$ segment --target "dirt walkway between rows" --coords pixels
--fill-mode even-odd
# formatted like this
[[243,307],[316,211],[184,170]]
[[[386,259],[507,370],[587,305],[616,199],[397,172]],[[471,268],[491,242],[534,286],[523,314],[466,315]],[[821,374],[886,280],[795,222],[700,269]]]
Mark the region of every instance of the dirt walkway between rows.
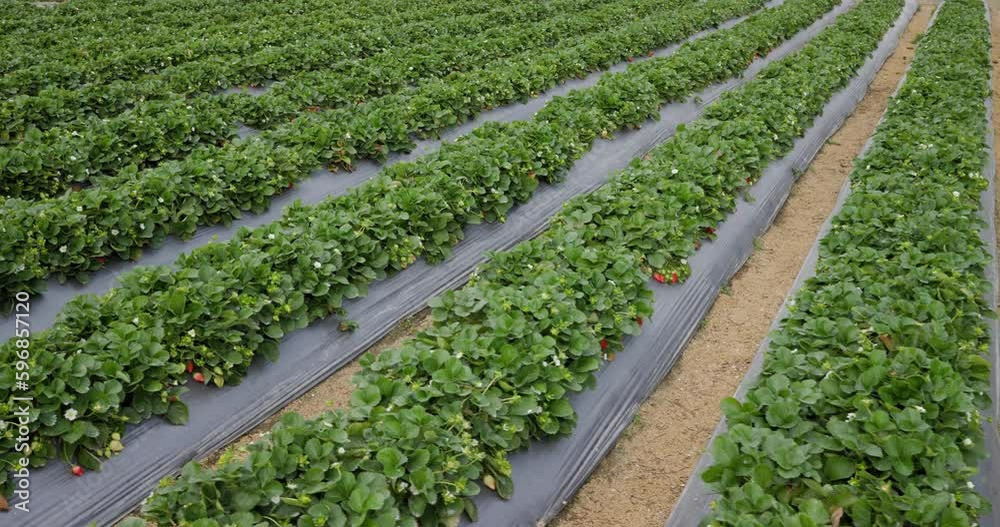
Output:
[[644,404],[632,425],[565,509],[550,525],[557,527],[662,527],[721,416],[719,401],[733,394],[745,374],[826,218],[830,214],[855,158],[874,129],[914,53],[914,39],[925,30],[936,2],[921,0],[921,9],[915,14],[895,51],[878,73],[867,95],[841,128],[823,148],[809,169],[796,183],[787,202],[769,231],[761,238],[758,249],[719,298],[673,370]]

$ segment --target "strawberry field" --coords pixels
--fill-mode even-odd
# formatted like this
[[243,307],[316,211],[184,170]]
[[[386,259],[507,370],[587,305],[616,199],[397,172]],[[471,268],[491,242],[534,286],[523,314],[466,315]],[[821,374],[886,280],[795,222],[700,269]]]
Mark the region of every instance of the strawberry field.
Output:
[[[18,0],[0,4],[0,412],[0,520],[3,525],[250,527],[532,525],[564,520],[558,516],[664,379],[783,206],[802,172],[850,115],[896,48],[909,45],[912,62],[852,172],[830,223],[776,327],[736,398],[725,399],[723,433],[686,440],[707,452],[677,504],[654,504],[674,525],[785,526],[991,525],[1000,442],[993,416],[996,280],[990,88],[990,10],[979,0],[942,0],[916,43],[902,40],[918,6],[915,0],[571,0],[501,2],[458,0],[123,1],[67,0],[50,7]],[[285,406],[353,367],[349,395],[331,397],[326,412],[288,413]],[[413,315],[427,321],[411,331],[400,323]],[[389,347],[375,344],[402,331]]]

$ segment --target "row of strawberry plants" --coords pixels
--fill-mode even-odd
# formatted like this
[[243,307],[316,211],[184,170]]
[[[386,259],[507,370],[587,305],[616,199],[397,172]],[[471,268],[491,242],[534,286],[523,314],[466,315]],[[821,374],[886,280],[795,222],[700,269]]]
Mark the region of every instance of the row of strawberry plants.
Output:
[[[414,48],[422,46],[441,46],[449,44],[449,37],[476,37],[491,28],[551,18],[555,15],[580,12],[607,4],[610,0],[589,0],[585,2],[562,1],[543,6],[531,4],[517,10],[493,1],[487,4],[474,2],[442,3],[447,9],[424,9],[421,13],[426,20],[418,19],[412,14],[399,21],[391,32],[367,31],[362,42],[353,41],[358,47],[356,54],[349,49],[323,66],[319,71],[348,68],[364,59],[399,56],[398,60],[385,62],[391,71],[386,74],[404,71],[418,78],[421,73],[399,68],[403,60],[419,67]],[[140,112],[153,101],[164,99],[173,100],[176,112],[184,109],[180,102],[190,95],[185,87],[170,86],[164,79],[173,75],[186,85],[187,70],[176,69],[129,83],[116,82],[106,86],[102,93],[100,85],[89,87],[95,97],[72,90],[55,89],[40,97],[16,97],[0,106],[0,116],[6,117],[2,133],[7,135],[7,143],[16,143],[31,135],[32,129],[47,130],[56,127],[81,133],[87,128],[96,127],[105,119],[113,117],[130,108]],[[316,68],[295,68],[290,64],[283,66],[282,80],[299,78]],[[262,52],[259,58],[249,57],[240,62],[246,63],[259,62],[272,63],[279,59],[280,50]],[[222,75],[223,88],[238,84],[239,78]],[[220,105],[212,93],[199,93],[201,97]],[[187,69],[202,67],[200,62],[184,64]],[[340,34],[350,25],[347,21],[338,21],[345,28],[334,32]],[[461,47],[467,52],[473,51],[467,43]],[[227,67],[239,70],[239,63]],[[209,78],[213,75],[199,74],[195,76]],[[208,62],[218,62],[217,57],[211,57]],[[348,42],[346,33],[339,41]],[[434,53],[434,49],[423,49],[428,53]],[[332,29],[323,24],[324,32]],[[472,15],[462,13],[474,10]]]
[[[623,73],[606,75],[597,86],[573,94],[569,105],[556,100],[534,120],[491,124],[412,163],[399,163],[350,193],[309,207],[293,206],[281,220],[254,230],[242,230],[231,242],[210,244],[180,258],[174,267],[143,267],[121,276],[120,286],[102,297],[81,296],[68,303],[52,329],[32,335],[33,412],[31,465],[41,465],[50,457],[73,458],[87,467],[98,466],[98,457],[116,452],[126,425],[160,414],[175,422],[183,422],[188,410],[178,398],[190,373],[199,381],[221,385],[241,381],[254,357],[277,358],[277,344],[284,334],[330,314],[345,316],[342,301],[365,294],[368,283],[408,267],[419,255],[434,263],[446,257],[469,223],[502,220],[513,204],[527,200],[540,181],[555,181],[602,134],[640,124],[656,114],[660,103],[682,99],[706,85],[738,74],[756,54],[763,53],[808,25],[836,2],[789,0],[782,6],[764,11],[735,26],[683,46],[675,55],[635,65]],[[13,450],[14,436],[0,435],[1,458],[14,465],[21,459]],[[0,372],[0,400],[11,402],[14,377]],[[0,358],[17,353],[16,340],[0,346]]]
[[990,506],[970,482],[986,454],[980,412],[989,402],[990,287],[985,272],[992,260],[981,239],[980,195],[989,185],[982,172],[987,160],[985,99],[990,89],[989,27],[982,0],[945,0],[930,31],[920,41],[911,69],[874,135],[871,149],[855,163],[850,194],[822,241],[815,275],[800,289],[766,352],[763,372],[742,403],[732,398],[722,403],[730,429],[711,447],[715,463],[702,477],[721,493],[707,524],[715,526],[825,525],[831,522],[859,526],[931,525],[974,526]]
[[[236,95],[225,97],[209,95],[192,99],[180,96],[138,104],[135,108],[109,120],[97,117],[38,133],[29,133],[23,142],[0,149],[0,195],[28,200],[61,193],[72,183],[80,184],[118,173],[121,169],[146,169],[167,160],[184,157],[197,147],[225,142],[231,139],[238,121],[247,122],[249,116],[255,117],[249,124],[286,122],[300,111],[357,101],[401,90],[417,82],[445,75],[460,68],[466,71],[488,65],[498,69],[498,60],[512,54],[528,61],[538,61],[538,50],[545,47],[549,52],[578,44],[593,32],[613,27],[648,13],[682,6],[686,3],[670,0],[632,0],[621,3],[610,3],[576,12],[571,8],[585,5],[579,2],[563,7],[564,2],[549,4],[556,17],[541,18],[525,12],[525,22],[496,26],[501,21],[495,16],[482,16],[479,25],[463,23],[456,26],[470,37],[449,36],[447,28],[440,29],[429,43],[419,46],[393,49],[370,57],[348,61],[318,75],[302,75],[298,80],[281,82],[264,96]],[[337,99],[323,97],[337,92]]]
[[[30,0],[11,0],[0,5],[5,16],[0,19],[0,37],[5,44],[13,40],[16,45],[28,45],[35,44],[44,47],[66,42],[83,29],[93,28],[93,32],[115,35],[126,32],[139,34],[147,27],[161,25],[184,28],[219,15],[219,11],[229,11],[232,16],[238,14],[239,10],[234,8],[247,3],[236,0],[219,0],[208,5],[203,0],[154,0],[140,3],[116,0],[108,1],[73,0],[72,5],[58,5],[51,9],[38,9]],[[206,18],[191,17],[193,11],[206,14]],[[24,42],[32,37],[34,42]]]
[[[444,77],[443,82],[453,84],[455,78],[470,74],[470,65],[492,58],[511,58],[505,65],[489,63],[495,71],[502,67],[519,71],[518,76],[527,77],[520,86],[510,87],[510,80],[492,81],[499,91],[510,92],[504,97],[476,97],[476,93],[468,93],[469,104],[478,103],[483,110],[514,100],[524,100],[553,85],[551,78],[565,79],[609,67],[617,62],[645,52],[671,40],[664,28],[680,27],[677,21],[665,27],[667,13],[690,9],[689,2],[674,1],[657,7],[648,3],[633,6],[616,3],[571,20],[553,20],[545,35],[522,35],[500,34],[463,53],[455,49],[411,50],[408,61],[398,57],[380,57],[368,63],[346,63],[331,69],[306,73],[271,85],[267,94],[261,97],[235,96],[229,101],[240,121],[257,128],[271,128],[306,109],[313,110],[360,102],[399,91],[414,85],[424,77]],[[759,8],[764,2],[749,2],[740,10],[716,11],[714,20],[721,22],[724,16],[735,17]],[[558,34],[579,35],[556,48],[552,44]],[[558,65],[550,60],[551,53],[565,49]],[[644,40],[639,40],[637,28],[641,25],[648,31]],[[545,53],[534,52],[539,46],[548,48]],[[554,69],[555,76],[539,74]],[[385,75],[384,71],[395,71],[398,75]],[[543,77],[533,82],[530,75]],[[411,60],[418,65],[405,67]],[[700,29],[711,23],[703,22]],[[482,71],[470,75],[484,75]]]
[[[75,89],[43,86],[37,94],[23,94],[9,97],[0,102],[0,120],[4,127],[1,132],[7,141],[16,140],[31,127],[45,128],[91,115],[106,117],[115,115],[141,102],[169,95],[187,95],[214,92],[237,85],[259,83],[307,70],[324,68],[343,60],[375,53],[396,45],[405,46],[420,39],[433,38],[434,29],[444,24],[459,29],[462,22],[477,23],[485,14],[480,10],[490,7],[488,15],[502,20],[529,12],[539,16],[553,11],[543,4],[525,3],[507,6],[507,10],[496,10],[496,0],[478,3],[467,0],[438,0],[408,11],[381,14],[362,21],[346,18],[318,24],[309,39],[280,46],[266,48],[233,61],[216,60],[210,57],[173,66],[157,73],[130,80],[96,84],[87,84]],[[213,37],[241,39],[240,35]],[[480,14],[462,14],[470,11]]]
[[[271,33],[262,25],[248,25],[254,22],[266,23],[281,20],[302,20],[303,11],[323,7],[346,9],[352,0],[298,0],[280,4],[234,2],[230,1],[207,4],[203,2],[150,2],[170,9],[161,10],[156,20],[116,12],[113,17],[75,9],[59,19],[61,26],[51,17],[53,10],[30,9],[22,16],[17,30],[0,34],[0,72],[11,73],[58,61],[74,60],[73,67],[88,63],[94,68],[105,65],[118,69],[120,74],[128,74],[113,58],[138,65],[141,60],[148,61],[146,67],[155,68],[162,63],[170,65],[194,58],[200,48],[212,43],[201,39],[211,35],[210,31],[247,31],[247,41]],[[372,3],[376,7],[393,11],[393,3]],[[83,76],[101,75],[99,71],[80,71]],[[199,17],[189,16],[192,9],[198,9]],[[118,12],[126,7],[119,3],[115,7]],[[189,48],[176,47],[186,41]],[[378,13],[366,10],[362,15]],[[168,49],[174,50],[170,55],[163,52]]]
[[[54,9],[39,9],[26,0],[11,0],[0,4],[0,41],[5,48],[20,48],[34,46],[43,49],[56,45],[66,45],[80,29],[94,27],[93,32],[114,35],[126,32],[134,33],[143,31],[145,27],[161,23],[185,27],[197,22],[197,17],[190,17],[190,10],[205,6],[203,1],[189,0],[183,2],[155,0],[140,5],[117,2],[101,2],[99,7],[115,11],[111,14],[94,10],[95,4],[76,1],[70,6],[58,6]],[[234,0],[220,0],[212,5],[231,10]],[[215,16],[214,9],[205,9],[207,17]],[[181,16],[182,9],[188,9],[186,16]]]
[[[678,252],[691,254],[697,241],[707,235],[701,226],[719,218],[704,209],[733,210],[735,195],[746,188],[746,178],[758,177],[765,163],[786,153],[837,90],[845,86],[901,12],[901,0],[864,0],[799,52],[769,68],[743,91],[722,98],[703,119],[682,130],[645,160],[638,160],[614,179],[614,189],[640,187],[671,212],[675,226],[665,238],[650,232],[643,238],[616,236],[601,214],[612,199],[628,209],[633,203],[608,189],[573,201],[542,236],[491,257],[463,288],[431,301],[433,325],[398,348],[362,358],[349,407],[310,420],[288,413],[266,438],[250,445],[248,455],[237,459],[229,451],[213,469],[190,462],[177,479],[165,481],[143,508],[145,516],[161,525],[250,526],[266,519],[276,525],[362,524],[416,526],[456,525],[463,513],[476,520],[474,500],[482,484],[505,497],[514,492],[508,454],[538,439],[571,433],[578,417],[567,396],[595,385],[602,354],[622,350],[624,336],[638,333],[651,312],[651,295],[641,269],[656,245],[683,247]],[[601,232],[602,238],[586,238],[579,234]]]
[[[256,57],[268,57],[274,54],[278,45],[287,54],[296,46],[322,50],[327,48],[317,47],[318,33],[332,32],[341,38],[345,29],[373,29],[370,22],[388,15],[407,24],[418,22],[428,11],[428,4],[412,4],[389,0],[362,4],[328,0],[309,9],[262,18],[267,10],[247,8],[241,10],[250,12],[242,24],[226,24],[199,30],[207,33],[196,41],[182,40],[173,46],[163,49],[152,46],[142,46],[135,50],[115,48],[80,57],[78,48],[72,48],[45,60],[36,60],[32,66],[11,72],[0,78],[0,93],[8,95],[36,95],[40,89],[75,89],[84,86],[93,87],[122,80],[120,87],[127,87],[131,80],[149,73],[175,78],[178,74],[187,76],[211,74],[228,80],[237,66]],[[456,9],[462,4],[437,2],[455,16],[470,14],[470,10]],[[146,34],[128,37],[130,45],[140,44],[150,38]],[[436,30],[438,21],[455,22],[447,14],[429,19]],[[417,36],[434,37],[433,32],[424,27]],[[234,64],[224,69],[212,65],[218,62]],[[548,11],[547,7],[528,3],[523,3],[532,8],[541,7],[540,11]],[[350,18],[344,17],[343,11],[354,8]],[[477,7],[471,14],[481,14],[483,8]],[[392,25],[385,25],[386,30],[397,31]],[[255,19],[251,14],[256,11],[260,15]],[[299,55],[290,54],[289,59]]]
[[[19,40],[12,36],[6,39],[7,46],[0,51],[6,75],[0,86],[10,94],[31,94],[43,87],[73,88],[86,83],[101,83],[113,80],[126,80],[208,56],[229,60],[267,46],[293,41],[314,31],[318,23],[344,18],[345,11],[355,20],[388,13],[403,14],[401,9],[414,5],[393,0],[359,3],[353,0],[299,0],[291,3],[213,4],[206,9],[199,9],[199,17],[190,17],[190,8],[205,8],[203,1],[197,6],[176,6],[171,8],[186,20],[199,22],[183,28],[160,20],[152,24],[138,24],[133,20],[116,16],[67,30],[41,33],[44,37]],[[73,19],[87,17],[77,13]]]
[[1,207],[0,231],[7,233],[0,241],[0,291],[8,300],[16,290],[40,291],[47,276],[74,277],[102,268],[107,257],[137,258],[143,246],[158,243],[168,235],[191,236],[199,225],[231,220],[247,210],[265,210],[272,195],[282,192],[322,164],[350,168],[358,158],[383,160],[388,152],[412,149],[412,133],[433,133],[480,113],[486,107],[511,102],[567,79],[620,60],[636,49],[658,47],[759,7],[762,0],[713,0],[646,19],[594,37],[568,49],[558,48],[513,62],[499,62],[488,68],[453,74],[437,83],[425,83],[402,94],[328,111],[309,113],[268,133],[218,149],[199,149],[182,162],[169,162],[135,176],[128,172],[92,188],[41,201],[8,200]]

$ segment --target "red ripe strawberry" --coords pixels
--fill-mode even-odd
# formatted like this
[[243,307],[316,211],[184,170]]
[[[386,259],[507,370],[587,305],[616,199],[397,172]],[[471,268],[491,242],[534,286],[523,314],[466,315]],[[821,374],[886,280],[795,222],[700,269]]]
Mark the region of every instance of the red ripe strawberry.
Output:
[[294,188],[294,182],[289,182],[288,187],[286,188],[290,189]]
[[198,372],[193,374],[193,379],[194,381],[199,383],[203,383],[205,382],[205,378],[203,374],[204,373]]
[[643,323],[643,318],[641,317],[636,317],[636,319],[635,319],[639,327],[642,327]]
[[84,474],[84,470],[81,466],[77,465],[74,465],[71,469],[72,474],[77,477],[85,475]]
[[678,281],[679,280],[678,273],[674,272],[673,272],[671,276],[670,284],[676,284]]
[[186,369],[187,373],[192,373],[194,369],[194,365],[193,361],[188,361],[186,365]]
[[713,227],[705,227],[704,230],[706,233],[710,234],[710,235],[715,233],[715,228]]
[[749,177],[745,179],[746,183],[748,184],[752,184],[752,182],[750,178]]
[[629,63],[633,62],[633,58],[632,57],[628,57],[627,60]]
[[649,51],[651,52],[648,52],[648,57],[652,57],[654,56],[654,52],[653,51]]
[[106,258],[102,257],[97,257],[96,260],[102,265],[106,263]]
[[656,281],[660,283],[665,283],[666,280],[664,275],[660,273],[656,272],[658,273],[654,273],[652,277]]
[[605,338],[600,341],[600,346],[602,350],[603,350],[607,349],[608,345],[608,343]]

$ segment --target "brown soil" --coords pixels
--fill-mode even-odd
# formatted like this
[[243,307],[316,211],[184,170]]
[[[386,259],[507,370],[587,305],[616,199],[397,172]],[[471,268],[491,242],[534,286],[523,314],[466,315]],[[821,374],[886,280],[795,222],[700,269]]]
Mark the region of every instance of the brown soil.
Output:
[[716,302],[701,327],[665,380],[641,407],[634,422],[575,497],[551,524],[556,527],[594,527],[599,526],[662,527],[720,418],[719,401],[735,392],[790,288],[823,223],[833,209],[839,191],[857,155],[879,121],[889,99],[912,57],[915,37],[925,29],[936,2],[921,0],[922,7],[914,16],[894,53],[877,75],[867,95],[838,132],[825,145],[807,172],[797,181],[787,202],[771,228],[761,239],[762,244]]

